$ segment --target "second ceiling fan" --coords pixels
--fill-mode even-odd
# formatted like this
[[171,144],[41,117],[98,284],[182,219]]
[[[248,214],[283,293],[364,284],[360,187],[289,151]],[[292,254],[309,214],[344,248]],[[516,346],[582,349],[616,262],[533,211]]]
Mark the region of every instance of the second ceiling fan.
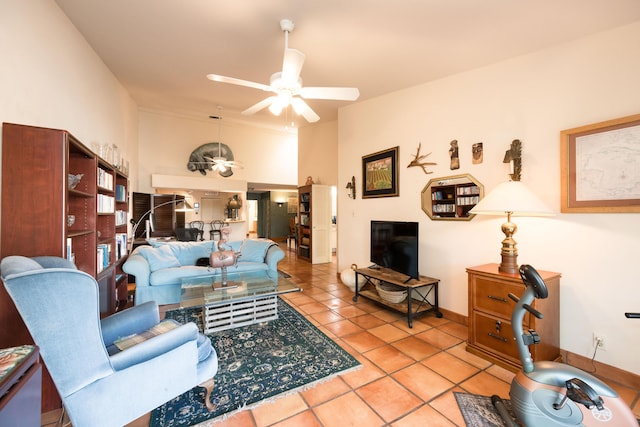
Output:
[[274,73],[271,77],[269,85],[254,82],[215,74],[208,74],[207,78],[213,81],[233,84],[258,89],[275,94],[259,102],[243,111],[242,115],[252,115],[263,109],[268,107],[273,114],[279,115],[281,111],[291,105],[295,112],[301,115],[309,122],[317,122],[320,118],[303,99],[316,99],[350,101],[358,100],[359,92],[358,88],[344,87],[303,87],[300,74],[306,56],[300,51],[288,47],[288,35],[294,28],[294,23],[290,20],[284,19],[280,21],[280,26],[285,35],[284,57],[282,71]]

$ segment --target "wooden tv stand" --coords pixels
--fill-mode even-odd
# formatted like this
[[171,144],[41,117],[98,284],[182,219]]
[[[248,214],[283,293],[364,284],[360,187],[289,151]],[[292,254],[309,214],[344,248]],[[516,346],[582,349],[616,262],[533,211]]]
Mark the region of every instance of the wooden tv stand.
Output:
[[[387,268],[380,267],[372,268],[367,267],[355,269],[355,295],[352,299],[355,303],[360,295],[395,310],[407,314],[408,327],[412,328],[413,324],[413,318],[417,315],[433,311],[438,318],[443,317],[438,307],[438,289],[439,279],[429,277],[420,275],[419,280],[414,279],[410,279],[405,275]],[[406,303],[394,303],[383,300],[378,294],[372,279],[374,279],[402,287],[407,290],[407,294]],[[425,287],[429,287],[425,294],[415,292],[417,305],[414,310],[412,306],[414,302],[412,290]],[[358,279],[361,275],[365,280],[361,287],[359,286]],[[433,291],[433,304],[426,299]]]

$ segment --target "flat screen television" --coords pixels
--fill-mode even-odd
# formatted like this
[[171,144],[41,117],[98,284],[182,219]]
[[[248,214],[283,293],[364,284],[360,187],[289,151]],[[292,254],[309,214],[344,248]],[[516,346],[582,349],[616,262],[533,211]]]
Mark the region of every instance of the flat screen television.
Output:
[[371,220],[371,234],[370,261],[378,266],[388,268],[403,274],[409,276],[408,280],[412,278],[419,279],[418,266],[418,222],[383,221]]

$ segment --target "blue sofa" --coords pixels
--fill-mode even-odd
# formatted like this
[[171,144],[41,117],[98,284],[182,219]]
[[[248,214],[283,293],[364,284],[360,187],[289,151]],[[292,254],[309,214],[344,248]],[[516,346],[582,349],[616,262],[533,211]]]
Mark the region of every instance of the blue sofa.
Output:
[[[158,304],[175,304],[180,302],[181,279],[211,274],[220,274],[220,269],[214,269],[210,267],[197,266],[196,262],[201,258],[209,258],[212,251],[217,251],[217,241],[208,241],[196,242],[153,242],[149,245],[139,246],[133,250],[122,267],[124,272],[135,276],[136,289],[135,294],[135,306],[149,301],[154,301]],[[227,242],[224,246],[240,253],[237,265],[228,268],[229,273],[238,272],[257,271],[264,270],[270,277],[277,278],[277,263],[284,258],[284,252],[276,243],[268,239],[247,239],[239,241]]]

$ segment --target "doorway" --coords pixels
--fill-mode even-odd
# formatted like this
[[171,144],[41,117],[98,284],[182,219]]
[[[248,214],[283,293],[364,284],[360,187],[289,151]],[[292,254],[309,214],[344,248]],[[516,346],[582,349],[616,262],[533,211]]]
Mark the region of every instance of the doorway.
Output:
[[248,227],[247,232],[249,238],[258,238],[258,200],[247,200],[247,215]]

